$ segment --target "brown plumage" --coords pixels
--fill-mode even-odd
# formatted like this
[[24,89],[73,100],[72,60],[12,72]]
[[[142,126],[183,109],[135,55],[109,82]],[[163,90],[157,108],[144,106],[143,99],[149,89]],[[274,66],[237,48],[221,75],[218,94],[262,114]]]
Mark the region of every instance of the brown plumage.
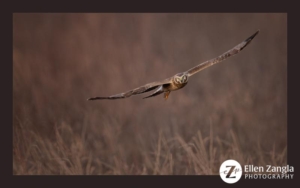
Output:
[[111,99],[118,99],[130,97],[130,96],[140,94],[154,90],[156,90],[149,96],[143,98],[146,98],[153,97],[158,95],[164,93],[164,98],[167,99],[171,91],[174,91],[183,88],[188,82],[189,77],[202,70],[222,61],[223,61],[229,57],[236,55],[238,53],[246,47],[259,32],[259,29],[258,31],[248,38],[228,51],[217,57],[210,60],[204,62],[192,68],[185,72],[179,73],[171,77],[161,81],[155,82],[150,83],[132,90],[122,93],[113,95],[106,97],[99,97],[89,98],[88,100]]

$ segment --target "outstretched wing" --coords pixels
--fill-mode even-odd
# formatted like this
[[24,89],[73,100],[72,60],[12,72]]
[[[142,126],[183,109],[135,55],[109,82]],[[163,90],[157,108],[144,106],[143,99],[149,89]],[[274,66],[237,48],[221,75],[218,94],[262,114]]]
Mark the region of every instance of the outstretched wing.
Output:
[[245,48],[259,32],[259,29],[258,31],[248,38],[230,50],[215,58],[202,63],[192,68],[185,72],[189,76],[191,76],[196,73],[204,69],[222,61],[230,57],[235,55]]
[[172,77],[170,78],[168,78],[162,81],[154,82],[150,83],[140,87],[134,89],[129,91],[113,95],[106,97],[95,97],[87,99],[88,100],[93,100],[110,99],[118,99],[130,97],[130,96],[144,93],[155,89],[163,85],[170,84],[172,81]]

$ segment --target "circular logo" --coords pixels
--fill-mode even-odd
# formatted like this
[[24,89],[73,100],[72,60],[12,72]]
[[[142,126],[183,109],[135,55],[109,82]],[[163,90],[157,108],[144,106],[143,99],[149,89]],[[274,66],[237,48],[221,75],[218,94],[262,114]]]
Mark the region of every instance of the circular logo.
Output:
[[242,174],[242,168],[238,161],[232,160],[226,160],[221,164],[219,172],[220,174],[221,179],[225,182],[231,184],[235,183],[241,178]]

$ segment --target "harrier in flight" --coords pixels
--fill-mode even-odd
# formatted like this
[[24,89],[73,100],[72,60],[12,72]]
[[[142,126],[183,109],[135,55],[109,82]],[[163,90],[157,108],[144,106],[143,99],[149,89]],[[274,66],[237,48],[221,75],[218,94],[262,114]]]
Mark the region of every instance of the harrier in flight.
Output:
[[87,99],[88,100],[115,99],[120,99],[130,97],[130,96],[140,94],[154,90],[155,90],[152,94],[146,97],[143,98],[146,98],[153,97],[158,95],[164,93],[164,98],[167,99],[171,91],[174,91],[183,88],[187,84],[190,77],[200,71],[211,66],[239,53],[242,50],[246,47],[259,32],[259,29],[258,31],[248,38],[228,51],[217,57],[210,60],[204,62],[184,72],[180,73],[177,74],[171,77],[164,80],[150,83],[129,91],[118,94],[113,95],[106,97],[95,97]]

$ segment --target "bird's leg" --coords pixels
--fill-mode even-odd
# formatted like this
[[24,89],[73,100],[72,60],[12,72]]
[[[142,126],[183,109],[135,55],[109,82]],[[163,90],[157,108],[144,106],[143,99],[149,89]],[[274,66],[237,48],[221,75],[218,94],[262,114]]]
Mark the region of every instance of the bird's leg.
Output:
[[166,100],[167,100],[170,93],[170,91],[166,91],[164,94],[165,101]]

